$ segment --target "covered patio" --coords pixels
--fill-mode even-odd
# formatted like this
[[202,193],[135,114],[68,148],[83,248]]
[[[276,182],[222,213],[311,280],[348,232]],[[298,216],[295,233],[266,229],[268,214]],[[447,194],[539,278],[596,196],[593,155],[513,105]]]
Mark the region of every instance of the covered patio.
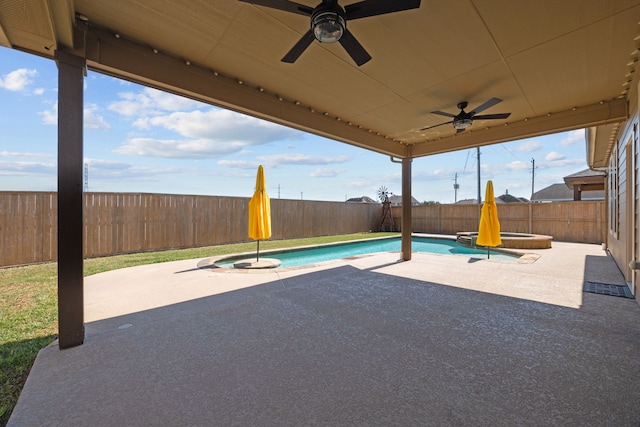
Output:
[[[319,4],[314,0],[291,3],[278,0],[251,3],[232,0],[158,2],[154,0],[126,0],[110,3],[81,0],[7,0],[0,3],[0,45],[55,59],[59,67],[58,142],[59,241],[65,244],[59,251],[59,345],[62,350],[84,342],[82,221],[83,155],[83,76],[88,69],[150,86],[382,153],[402,165],[402,259],[411,260],[411,160],[417,157],[572,129],[601,127],[596,139],[616,138],[619,123],[628,119],[629,99],[637,99],[638,25],[640,18],[640,2],[619,0],[605,2],[584,0],[538,3],[473,0],[456,2],[433,0],[412,3],[412,9],[349,21],[348,29],[372,59],[364,63],[354,60],[339,43],[312,42],[294,63],[280,60],[309,29],[309,14]],[[467,112],[492,104],[486,113],[511,113],[493,120],[459,120],[458,104],[468,103]],[[355,17],[364,3],[350,4],[345,1],[339,4]],[[372,8],[387,8],[384,1],[367,1]],[[285,5],[279,10],[266,6]],[[337,8],[331,1],[323,6]]]
[[86,278],[87,339],[84,345],[60,352],[54,343],[40,353],[11,419],[9,426],[208,425],[463,425],[637,425],[640,420],[637,403],[640,396],[639,351],[640,306],[632,299],[583,292],[584,282],[624,285],[624,280],[615,263],[600,246],[555,242],[552,249],[536,251],[542,256],[533,263],[501,262],[453,256],[415,253],[411,262],[399,262],[399,253],[381,253],[299,269],[253,273],[195,268],[199,260],[142,266],[100,274]]
[[[606,159],[633,102],[637,102],[640,0],[536,2],[423,0],[417,9],[349,21],[349,29],[373,58],[358,66],[341,45],[313,42],[293,64],[279,60],[309,29],[309,20],[302,15],[233,0],[199,1],[122,0],[111,2],[84,0],[6,0],[0,3],[0,45],[55,59],[59,69],[58,134],[59,340],[40,353],[9,425],[301,425],[517,424],[638,425],[639,309],[635,300],[582,293],[583,283],[625,284],[614,262],[599,246],[558,243],[533,265],[480,262],[411,253],[411,180],[412,158],[587,127],[599,150],[587,153],[588,158]],[[83,279],[83,84],[87,68],[378,152],[402,166],[402,251],[270,275],[230,275],[195,268],[196,261],[128,270]],[[494,98],[502,100],[485,113],[511,113],[505,118],[447,123],[466,101],[470,112]],[[162,292],[144,277],[164,277],[170,280]],[[316,0],[298,0],[303,10],[317,6]]]

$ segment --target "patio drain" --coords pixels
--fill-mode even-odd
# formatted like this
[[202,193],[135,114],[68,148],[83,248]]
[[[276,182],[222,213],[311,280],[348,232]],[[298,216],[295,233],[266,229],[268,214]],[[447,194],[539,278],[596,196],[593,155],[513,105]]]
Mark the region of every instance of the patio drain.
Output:
[[634,299],[634,297],[629,288],[625,285],[617,285],[607,284],[585,281],[583,288],[583,292],[599,294]]

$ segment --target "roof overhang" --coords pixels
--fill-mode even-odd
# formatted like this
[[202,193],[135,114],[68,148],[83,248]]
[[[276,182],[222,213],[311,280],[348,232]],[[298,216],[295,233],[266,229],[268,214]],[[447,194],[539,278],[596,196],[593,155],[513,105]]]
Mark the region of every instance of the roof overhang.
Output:
[[[348,23],[350,30],[374,58],[358,68],[338,43],[327,45],[314,42],[294,64],[281,63],[280,59],[309,27],[306,17],[232,0],[178,0],[160,3],[155,0],[121,0],[115,3],[86,0],[6,0],[0,3],[0,44],[52,58],[57,49],[85,58],[90,69],[216,105],[398,158],[423,156],[574,129],[598,127],[588,163],[595,168],[602,164],[601,136],[628,117],[628,100],[637,87],[628,78],[636,79],[638,24],[640,20],[640,0],[600,2],[571,1],[547,3],[542,7],[534,2],[511,2],[507,8],[502,2],[473,0],[453,3],[442,0],[423,0],[419,9],[363,19]],[[476,121],[465,132],[457,133],[444,117],[430,113],[439,110],[457,114],[456,103],[468,100],[470,110],[493,96],[504,100],[485,113],[511,112],[509,119]],[[302,4],[314,7],[318,0],[298,0]],[[343,6],[354,1],[342,0]]]
[[620,123],[609,123],[611,124],[590,127],[586,129],[585,135],[586,145],[586,155],[587,165],[593,169],[606,168],[614,146],[615,146],[620,128]]

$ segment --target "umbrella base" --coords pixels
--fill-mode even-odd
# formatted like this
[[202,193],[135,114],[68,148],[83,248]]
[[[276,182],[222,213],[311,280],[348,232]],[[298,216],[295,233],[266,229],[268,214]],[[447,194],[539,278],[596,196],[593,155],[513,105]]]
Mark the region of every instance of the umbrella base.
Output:
[[233,264],[234,268],[243,269],[262,269],[275,268],[280,266],[281,262],[280,260],[272,258],[261,258],[256,261],[255,257],[250,259],[245,259],[237,261]]

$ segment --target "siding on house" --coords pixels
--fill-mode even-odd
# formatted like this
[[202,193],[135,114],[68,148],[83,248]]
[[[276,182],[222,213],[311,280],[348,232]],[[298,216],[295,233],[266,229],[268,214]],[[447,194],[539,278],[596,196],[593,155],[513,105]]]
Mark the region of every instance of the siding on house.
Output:
[[634,294],[638,292],[637,273],[629,267],[629,262],[640,258],[640,239],[639,230],[640,216],[638,211],[640,191],[638,191],[638,155],[639,151],[638,136],[638,127],[639,119],[637,90],[629,101],[630,113],[629,120],[622,124],[618,139],[612,148],[608,166],[607,199],[607,229],[607,248],[623,273]]

